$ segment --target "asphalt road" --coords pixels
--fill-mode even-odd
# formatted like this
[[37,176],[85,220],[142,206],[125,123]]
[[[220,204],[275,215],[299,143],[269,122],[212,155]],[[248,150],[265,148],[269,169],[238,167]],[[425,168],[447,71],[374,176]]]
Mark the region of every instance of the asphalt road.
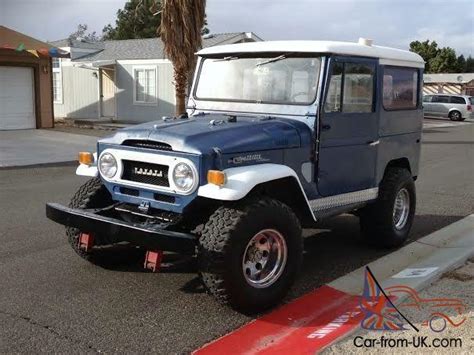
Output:
[[[0,353],[11,352],[134,352],[180,353],[188,352],[250,320],[250,318],[219,305],[203,291],[196,274],[195,266],[191,261],[177,270],[154,274],[143,271],[141,267],[141,251],[108,258],[102,267],[92,265],[78,258],[67,244],[62,227],[46,219],[43,205],[48,201],[67,203],[72,194],[86,180],[75,176],[73,167],[49,167],[45,168],[6,170],[0,170]],[[414,240],[474,212],[474,123],[439,128],[435,120],[424,133],[420,176],[417,182],[418,200],[417,213],[410,239]],[[326,222],[316,231],[306,231],[304,271],[289,295],[289,300],[347,273],[389,252],[385,250],[376,250],[360,244],[356,240],[359,233],[357,217],[341,216]]]

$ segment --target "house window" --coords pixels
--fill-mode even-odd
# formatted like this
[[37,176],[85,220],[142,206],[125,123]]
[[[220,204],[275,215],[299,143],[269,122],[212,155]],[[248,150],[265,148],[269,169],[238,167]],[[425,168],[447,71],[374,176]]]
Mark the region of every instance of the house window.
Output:
[[[384,69],[383,82],[383,105],[386,110],[416,109],[418,102],[418,70],[414,68],[407,68],[387,67]],[[433,97],[434,102],[435,97]]]
[[54,103],[61,104],[63,103],[63,95],[62,78],[61,63],[59,58],[53,58],[52,61],[52,68],[53,90],[53,99]]
[[52,67],[55,68],[60,68],[60,59],[58,58],[52,58]]
[[138,68],[134,68],[134,103],[139,104],[153,104],[157,102],[156,87],[157,83],[156,72],[156,67],[142,67]]

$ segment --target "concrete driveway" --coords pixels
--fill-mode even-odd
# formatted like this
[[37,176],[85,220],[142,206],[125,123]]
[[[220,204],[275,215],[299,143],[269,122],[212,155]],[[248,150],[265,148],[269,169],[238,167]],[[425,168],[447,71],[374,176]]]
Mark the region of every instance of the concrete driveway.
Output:
[[96,143],[98,138],[90,136],[73,134],[48,130],[35,129],[35,130],[0,131],[0,168],[11,167],[31,166],[49,164],[71,162],[77,160],[77,155],[79,151],[96,151]]

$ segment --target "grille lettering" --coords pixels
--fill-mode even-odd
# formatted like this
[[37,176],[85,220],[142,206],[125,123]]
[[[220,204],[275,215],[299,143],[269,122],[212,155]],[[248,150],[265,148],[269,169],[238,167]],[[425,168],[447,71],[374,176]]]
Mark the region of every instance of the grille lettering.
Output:
[[134,170],[134,174],[139,175],[151,176],[156,177],[163,177],[163,171],[156,169],[141,168],[135,167]]

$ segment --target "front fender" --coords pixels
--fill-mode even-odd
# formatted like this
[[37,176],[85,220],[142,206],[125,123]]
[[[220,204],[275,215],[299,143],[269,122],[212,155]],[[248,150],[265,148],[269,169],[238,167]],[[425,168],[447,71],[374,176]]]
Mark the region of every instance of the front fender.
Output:
[[213,184],[207,184],[199,187],[198,191],[198,195],[207,198],[224,201],[236,201],[243,198],[256,186],[268,182],[284,178],[291,177],[295,178],[304,197],[309,211],[314,218],[312,211],[305,193],[297,175],[295,171],[288,166],[276,164],[269,163],[240,167],[225,169],[226,179],[225,185],[221,187]]
[[283,165],[267,163],[269,164],[263,164],[240,167],[225,169],[226,179],[225,185],[221,187],[213,184],[207,184],[198,188],[198,195],[204,197],[212,199],[228,201],[235,201],[243,198],[257,185],[266,182],[287,177],[294,177],[299,181],[295,171],[288,167]]
[[98,176],[97,159],[97,153],[93,153],[94,160],[94,164],[90,165],[88,165],[80,163],[76,170],[76,175],[81,176],[96,177]]
[[83,164],[79,164],[79,165],[76,170],[76,175],[80,176],[97,177],[98,175],[98,170],[97,166],[91,166]]

